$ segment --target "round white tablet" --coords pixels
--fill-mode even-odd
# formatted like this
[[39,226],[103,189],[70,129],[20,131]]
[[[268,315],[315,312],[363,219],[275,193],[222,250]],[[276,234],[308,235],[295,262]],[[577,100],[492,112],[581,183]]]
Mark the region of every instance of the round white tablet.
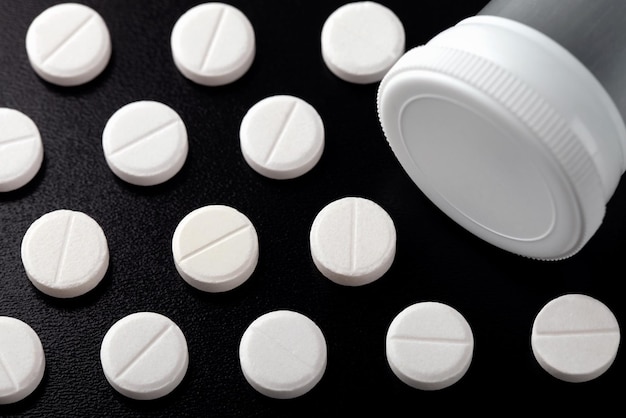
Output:
[[312,225],[310,232],[310,248],[314,263],[324,276],[341,285],[358,286],[373,282],[385,274],[392,264],[395,257],[396,247],[396,231],[393,221],[386,211],[372,200],[356,197],[346,197],[330,203],[319,212]]
[[423,390],[439,390],[452,385],[464,376],[470,365],[473,356],[474,340],[470,326],[462,315],[450,306],[436,302],[422,302],[407,307],[396,316],[389,327],[386,339],[386,354],[391,370],[401,381],[412,387]]
[[403,24],[391,10],[384,6],[374,2],[365,1],[345,4],[333,12],[326,21],[322,29],[321,38],[321,47],[323,60],[329,69],[337,76],[346,81],[361,84],[379,82],[405,51],[405,34]]
[[155,101],[139,101],[125,105],[114,113],[108,121],[102,134],[102,143],[106,161],[113,173],[126,182],[141,186],[150,186],[162,183],[170,179],[179,172],[186,160],[188,152],[188,141],[186,127],[179,115],[172,109],[166,105]]
[[554,299],[544,306],[536,317],[532,329],[531,343],[533,354],[540,365],[551,375],[561,380],[569,382],[582,382],[594,379],[604,373],[612,364],[616,356],[620,340],[620,331],[615,315],[601,302],[583,294],[569,294]]
[[244,116],[240,129],[240,144],[245,161],[257,172],[267,177],[275,179],[291,179],[302,175],[311,170],[320,159],[324,148],[324,128],[322,120],[317,111],[309,104],[300,98],[284,95],[267,97],[254,105]]
[[175,65],[184,76],[190,80],[201,85],[214,86],[224,85],[235,81],[244,75],[252,64],[255,54],[255,36],[253,28],[247,17],[238,9],[230,5],[217,2],[210,2],[194,6],[182,15],[173,27],[171,38],[171,48]]
[[40,340],[37,334],[28,324],[12,317],[0,316],[0,405],[18,402],[32,393],[39,385],[43,377],[45,369],[45,354]]
[[62,209],[47,213],[31,224],[23,238],[21,248],[21,255],[26,274],[36,288],[48,295],[60,298],[67,298],[79,296],[91,290],[98,285],[106,273],[109,262],[109,253],[107,241],[104,232],[94,219],[81,212]]
[[178,225],[174,233],[172,241],[172,251],[176,269],[186,282],[197,289],[208,292],[221,292],[230,290],[244,283],[252,274],[256,267],[259,254],[258,238],[256,230],[250,220],[243,214],[232,207],[221,205],[209,205],[195,210],[184,217]]
[[308,392],[320,381],[325,371],[327,360],[327,349],[325,339],[320,329],[311,319],[297,312],[285,310],[280,310],[265,314],[253,321],[244,333],[240,342],[239,353],[241,367],[245,378],[254,389],[266,396],[279,399],[295,398]]
[[6,108],[0,108],[0,192],[6,192],[16,190],[31,181],[40,169],[43,161],[43,145],[38,128],[30,118],[17,110]]
[[84,5],[75,3],[63,3],[48,8],[33,20],[27,32],[26,39],[26,49],[29,60],[35,72],[42,78],[51,83],[63,86],[75,86],[89,82],[101,73],[108,64],[111,54],[111,42],[108,29],[102,17],[92,9]]
[[130,398],[140,400],[150,400],[162,397],[173,391],[183,379],[188,368],[189,358],[186,339],[179,327],[167,317],[153,312],[138,312],[122,318],[112,326],[103,338],[100,355],[104,375],[111,386],[120,393]]

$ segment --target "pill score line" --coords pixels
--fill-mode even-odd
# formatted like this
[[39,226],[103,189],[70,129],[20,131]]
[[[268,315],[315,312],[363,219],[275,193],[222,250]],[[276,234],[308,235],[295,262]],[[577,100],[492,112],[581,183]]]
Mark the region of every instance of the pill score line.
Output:
[[117,379],[121,377],[126,373],[146,355],[158,342],[161,339],[173,328],[173,324],[168,324],[150,339],[143,348],[139,350],[126,366],[125,366],[115,375],[114,379]]
[[181,121],[178,119],[174,119],[160,125],[137,137],[133,139],[122,145],[116,149],[110,152],[109,157],[111,157],[140,143],[158,134],[162,133],[173,126],[178,125]]
[[246,224],[241,226],[214,240],[194,250],[181,258],[179,262],[181,263],[186,261],[198,255],[203,252],[211,249],[216,247],[232,238],[241,233],[251,228],[251,225]]
[[299,363],[307,367],[311,371],[315,371],[315,367],[307,362],[299,356],[292,350],[288,347],[282,344],[276,339],[270,336],[264,332],[260,330],[259,326],[251,326],[250,329],[252,332],[257,334],[267,340],[270,344],[274,345],[280,349],[291,357]]
[[214,48],[215,43],[223,23],[227,10],[226,8],[220,8],[216,24],[215,24],[212,32],[209,37],[208,42],[200,70],[203,72],[208,70],[211,54]]
[[11,144],[29,140],[31,139],[35,139],[39,136],[38,135],[33,133],[29,133],[29,134],[22,135],[17,137],[4,139],[0,138],[0,148]]
[[46,56],[41,59],[42,64],[40,65],[45,66],[49,60],[50,60],[76,37],[80,31],[86,27],[97,15],[93,13],[88,15],[86,19],[85,19],[63,39],[61,41],[50,53]]
[[419,337],[403,335],[394,335],[389,337],[389,340],[409,342],[420,343],[443,344],[449,344],[468,345],[472,343],[472,341],[468,339],[460,339],[440,337],[433,338],[423,337]]
[[537,337],[557,337],[582,336],[605,335],[619,334],[619,328],[607,328],[605,329],[594,329],[575,331],[538,331],[533,334]]
[[55,273],[53,284],[59,283],[58,282],[64,263],[67,258],[68,254],[69,243],[71,238],[71,229],[74,222],[75,217],[73,213],[70,213],[67,220],[63,237],[63,241],[61,249],[57,263],[57,267]]
[[265,164],[270,163],[275,154],[278,147],[279,142],[284,138],[287,128],[293,117],[296,108],[298,104],[298,100],[294,100],[285,116],[282,124],[271,147],[265,160]]
[[358,234],[357,236],[358,228],[358,200],[352,200],[351,217],[351,235],[350,240],[351,244],[349,256],[351,272],[354,274],[357,270],[357,256]]

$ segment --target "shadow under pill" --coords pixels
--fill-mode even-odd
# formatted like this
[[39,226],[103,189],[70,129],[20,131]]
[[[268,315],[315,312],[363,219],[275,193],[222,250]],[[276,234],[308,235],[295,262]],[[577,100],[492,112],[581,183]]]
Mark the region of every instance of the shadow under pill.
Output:
[[111,172],[110,176],[112,179],[119,187],[136,195],[147,196],[160,196],[178,189],[184,185],[189,180],[189,170],[186,168],[188,161],[187,161],[176,175],[166,181],[165,182],[149,186],[142,186],[129,183],[121,179]]
[[191,371],[192,365],[190,364],[186,373],[179,385],[169,393],[159,398],[148,400],[141,400],[129,398],[118,392],[110,386],[107,389],[111,391],[114,398],[126,407],[142,413],[155,412],[162,412],[174,407],[172,406],[179,402],[182,396],[182,394],[189,393],[191,387],[189,382],[191,380],[189,375]]
[[70,310],[79,309],[95,305],[111,287],[112,266],[110,260],[109,268],[104,276],[97,286],[86,293],[75,297],[65,298],[59,298],[47,295],[44,293],[34,288],[33,289],[36,293],[38,298],[54,308],[67,311]]
[[115,54],[112,54],[109,63],[99,75],[93,79],[83,84],[72,86],[63,86],[54,84],[45,80],[40,77],[37,77],[40,83],[49,91],[64,97],[75,96],[79,97],[84,95],[88,95],[97,92],[104,87],[104,85],[110,77],[115,65]]

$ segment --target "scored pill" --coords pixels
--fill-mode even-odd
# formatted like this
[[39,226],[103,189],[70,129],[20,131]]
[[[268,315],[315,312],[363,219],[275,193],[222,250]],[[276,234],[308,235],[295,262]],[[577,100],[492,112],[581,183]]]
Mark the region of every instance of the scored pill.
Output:
[[44,375],[45,367],[45,354],[40,340],[36,332],[27,324],[18,319],[0,315],[0,405],[18,402],[32,393],[39,385]]
[[278,95],[263,99],[248,110],[242,121],[240,129],[240,142],[242,153],[246,162],[257,172],[269,178],[278,179],[291,179],[302,175],[311,170],[320,159],[324,148],[324,127],[321,117],[313,107],[302,99],[293,96],[283,95]]
[[397,315],[389,326],[386,338],[386,354],[389,365],[394,374],[405,384],[421,390],[439,390],[452,385],[462,378],[468,370],[472,359],[474,343],[472,331],[464,317],[452,307],[438,302],[420,302],[407,307]]
[[171,48],[174,62],[179,71],[188,79],[201,85],[214,86],[224,85],[235,81],[244,75],[252,64],[256,51],[254,30],[248,18],[238,9],[230,5],[217,2],[209,2],[192,7],[179,18],[173,28],[171,36]]
[[359,286],[373,282],[385,274],[391,266],[395,257],[396,247],[396,231],[393,221],[386,211],[372,200],[356,197],[346,197],[330,203],[319,212],[311,226],[310,235],[310,248],[314,263],[322,274],[334,282],[345,286]]
[[239,349],[240,365],[245,378],[254,389],[267,396],[278,399],[289,399],[304,395],[317,385],[325,371],[327,360],[327,348],[324,336],[319,328],[311,319],[300,313],[287,310],[277,310],[260,316],[250,324],[242,336]]
[[539,365],[551,375],[561,380],[574,383],[592,380],[606,372],[613,363],[618,351],[620,339],[620,331],[616,318],[606,305],[594,298],[580,294],[567,294],[554,299],[546,304],[537,315],[533,324],[531,338],[532,351]]
[[172,253],[177,271],[186,282],[197,289],[208,292],[221,292],[230,290],[242,284],[251,276],[255,269],[258,261],[259,250],[257,233],[251,221],[242,213],[231,207],[223,205],[210,205],[193,210],[181,220],[174,233],[172,241]]
[[32,223],[23,237],[21,248],[21,257],[27,276],[35,287],[47,295],[60,298],[67,298],[79,296],[95,288],[105,276],[109,262],[109,251],[107,241],[103,230],[93,218],[81,212],[62,209],[45,214]]
[[102,138],[102,144],[106,162],[113,173],[126,182],[141,186],[150,186],[163,183],[178,173],[185,163],[188,153],[188,141],[186,127],[179,115],[172,109],[163,103],[152,101],[137,101],[126,105],[117,110],[109,119],[103,131]]
[[17,110],[6,108],[0,108],[0,192],[6,192],[16,190],[31,181],[40,170],[43,160],[43,145],[38,128],[28,116]]
[[174,322],[165,316],[154,312],[136,312],[117,321],[104,336],[101,346],[100,355],[102,368],[106,378],[112,387],[120,393],[130,398],[140,400],[149,400],[162,397],[173,391],[182,381],[187,371],[189,360],[187,344],[184,334]]
[[33,20],[26,35],[26,47],[28,58],[35,72],[42,78],[48,82],[62,86],[75,86],[89,82],[101,73],[107,65],[111,56],[111,43],[109,31],[102,17],[92,9],[84,5],[75,3],[63,3],[48,8]]

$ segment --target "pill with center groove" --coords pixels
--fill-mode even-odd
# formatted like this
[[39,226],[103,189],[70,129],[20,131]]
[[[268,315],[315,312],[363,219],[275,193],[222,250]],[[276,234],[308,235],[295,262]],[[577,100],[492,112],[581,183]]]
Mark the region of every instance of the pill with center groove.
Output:
[[198,84],[210,86],[218,86],[232,83],[244,75],[252,64],[256,51],[254,30],[249,20],[239,9],[227,4],[216,2],[207,2],[193,7],[183,14],[174,25],[171,36],[171,48],[174,62],[179,71],[188,79]]
[[189,360],[186,338],[180,328],[169,318],[161,314],[153,312],[137,312],[120,319],[106,332],[101,345],[100,356],[102,368],[106,379],[115,390],[130,398],[140,400],[149,400],[162,397],[173,391],[182,381],[187,371]]
[[310,231],[310,248],[313,261],[322,274],[334,282],[345,286],[358,286],[368,284],[382,277],[392,265],[396,250],[396,230],[392,219],[383,208],[371,200],[358,197],[346,197],[330,203],[317,214]]
[[325,338],[320,329],[311,319],[300,313],[288,310],[279,310],[264,314],[252,322],[242,336],[239,349],[240,364],[245,378],[252,387],[266,396],[279,399],[288,399],[304,395],[319,383],[325,371],[327,360],[327,350]]
[[554,299],[546,304],[537,315],[532,327],[531,344],[534,356],[543,369],[556,378],[569,382],[585,382],[596,378],[606,372],[613,363],[616,356],[620,340],[620,331],[616,318],[606,305],[594,298],[581,294],[567,294]]
[[109,251],[106,237],[100,225],[87,214],[77,211],[62,209],[46,213],[31,224],[23,238],[21,246],[21,257],[27,276],[35,287],[47,295],[60,298],[67,298],[79,296],[95,288],[105,276],[109,263]]
[[242,121],[240,129],[240,142],[242,153],[246,162],[257,172],[267,177],[275,179],[289,179],[301,176],[312,169],[320,159],[324,148],[324,128],[322,120],[317,111],[308,103],[297,97],[286,95],[278,95],[263,99],[248,110]]
[[407,307],[397,315],[389,326],[386,338],[386,354],[389,365],[394,374],[403,382],[412,387],[423,390],[439,390],[450,386],[460,380],[468,370],[473,356],[474,340],[470,326],[462,315],[452,307],[438,302],[420,302]]
[[114,174],[126,182],[141,186],[150,186],[163,183],[178,173],[185,163],[188,153],[188,141],[186,127],[178,113],[168,106],[162,103],[154,101],[137,101],[126,105],[117,110],[109,119],[102,134],[102,145],[107,164]]
[[35,18],[28,29],[25,42],[28,58],[35,72],[42,78],[48,82],[62,86],[75,86],[89,82],[97,76],[106,68],[111,56],[111,43],[109,31],[102,17],[94,10],[84,5],[75,3],[63,3],[48,8]]
[[249,218],[234,208],[223,205],[209,205],[192,211],[181,220],[174,233],[172,240],[172,251],[176,269],[186,282],[197,289],[208,292],[222,292],[230,290],[242,284],[251,276],[255,269],[258,261],[259,249],[257,232]]

